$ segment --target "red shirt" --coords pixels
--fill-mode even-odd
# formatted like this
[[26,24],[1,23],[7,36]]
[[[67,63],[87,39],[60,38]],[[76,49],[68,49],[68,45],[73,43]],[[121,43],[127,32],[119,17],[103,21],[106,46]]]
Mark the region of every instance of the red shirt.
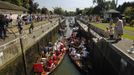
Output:
[[43,72],[43,65],[38,63],[34,63],[36,64],[33,64],[34,70],[34,72]]
[[57,54],[59,56],[61,53],[59,50]]
[[48,65],[50,68],[53,62],[51,59],[48,61]]
[[57,56],[55,54],[53,57],[53,60],[56,60],[57,58]]

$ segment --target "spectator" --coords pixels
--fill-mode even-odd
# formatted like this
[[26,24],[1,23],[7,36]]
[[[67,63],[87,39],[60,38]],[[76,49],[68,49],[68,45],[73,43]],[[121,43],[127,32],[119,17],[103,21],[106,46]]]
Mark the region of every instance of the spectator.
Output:
[[17,23],[18,29],[20,34],[22,34],[23,26],[22,28],[23,24],[23,20],[21,19],[21,15],[18,15],[17,20],[18,25]]
[[29,18],[30,25],[29,30],[29,34],[31,34],[34,28],[33,20],[33,16],[31,14]]
[[5,39],[6,36],[7,38],[6,31],[7,27],[6,24],[7,19],[6,21],[6,16],[5,16],[1,14],[0,17],[0,35],[1,39]]
[[121,36],[123,35],[123,21],[117,17],[117,21],[116,25],[114,29],[115,34],[114,38],[115,36],[116,41],[121,40]]
[[3,39],[3,31],[4,25],[3,20],[3,16],[4,15],[0,14],[0,38]]

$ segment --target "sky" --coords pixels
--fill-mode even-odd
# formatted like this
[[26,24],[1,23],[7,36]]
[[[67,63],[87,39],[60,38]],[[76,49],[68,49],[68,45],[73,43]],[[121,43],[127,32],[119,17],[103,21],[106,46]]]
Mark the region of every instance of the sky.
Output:
[[[60,7],[64,9],[64,10],[71,11],[75,11],[76,8],[85,9],[83,8],[88,8],[92,6],[94,6],[92,2],[92,0],[35,0],[35,2],[38,2],[40,6],[39,5],[40,8],[45,7],[49,9],[49,10],[53,10],[54,7]],[[134,0],[122,0],[118,0],[118,5],[120,5],[124,3],[124,2],[128,2],[129,1],[129,2],[134,1]]]

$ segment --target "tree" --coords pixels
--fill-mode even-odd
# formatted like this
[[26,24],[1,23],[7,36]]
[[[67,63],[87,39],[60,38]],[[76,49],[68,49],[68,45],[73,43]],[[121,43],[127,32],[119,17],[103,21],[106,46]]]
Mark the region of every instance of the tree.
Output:
[[70,14],[66,11],[68,10],[66,10],[65,9],[64,16],[68,16]]
[[93,8],[84,8],[86,9],[82,10],[82,14],[85,15],[90,15],[92,10],[91,9]]
[[53,11],[49,11],[50,15],[53,15],[54,14]]
[[124,3],[122,4],[124,5],[119,5],[117,9],[119,11],[122,13],[124,13],[125,9],[128,7],[134,7],[134,2],[129,3],[131,2],[126,2]]
[[28,9],[29,7],[29,1],[31,0],[2,0],[0,1],[5,1],[19,6],[22,6]]
[[[96,15],[96,12],[98,14],[102,14],[106,11],[110,9],[116,9],[116,3],[119,1],[115,0],[117,1],[113,0],[109,1],[110,0],[105,1],[107,0],[92,0],[94,1],[92,2],[97,4],[97,6],[95,6],[93,11]],[[98,13],[97,11],[98,9]]]
[[42,14],[48,14],[49,12],[47,8],[43,7],[41,11]]
[[37,13],[37,10],[39,5],[36,1],[36,3],[32,2],[35,0],[29,0],[29,13]]
[[81,10],[78,8],[76,8],[76,15],[82,14],[82,10]]
[[130,18],[131,21],[134,16],[134,15],[133,11],[134,13],[134,8],[132,7],[127,7],[124,12],[124,15],[125,13],[126,18]]
[[59,15],[63,15],[64,14],[64,10],[62,8],[58,7],[57,7],[55,8],[54,9],[54,13]]
[[41,13],[42,10],[39,8],[37,9],[37,13]]
[[16,4],[14,5],[22,6],[23,2],[22,0],[11,0],[11,3]]
[[23,2],[22,6],[28,9],[30,5],[29,4],[29,0],[23,0]]

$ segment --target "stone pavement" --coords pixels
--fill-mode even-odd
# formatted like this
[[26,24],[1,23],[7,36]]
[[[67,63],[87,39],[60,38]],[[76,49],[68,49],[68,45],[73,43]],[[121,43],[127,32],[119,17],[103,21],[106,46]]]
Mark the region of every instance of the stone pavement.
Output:
[[[39,29],[43,29],[44,26],[45,28],[50,28],[51,27],[51,24],[55,23],[58,19],[51,19],[52,20],[52,23],[49,22],[49,21],[43,21],[43,22],[35,23],[34,27],[35,26],[32,34],[29,34],[29,31],[28,28],[30,27],[27,25],[24,26],[24,30],[22,35],[29,34],[29,36],[33,36],[34,34],[36,34],[36,37],[38,35],[39,36],[38,32],[37,32]],[[13,27],[13,28],[8,29],[10,31],[12,30],[12,32],[14,32],[14,34],[10,32],[7,33],[8,37],[6,37],[6,39],[4,40],[3,39],[0,39],[0,46],[8,43],[8,42],[11,42],[13,40],[19,37],[20,34],[19,33],[17,27]],[[46,30],[46,29],[44,29],[44,30]],[[42,30],[43,31],[43,30]],[[45,31],[44,32],[45,32]]]
[[129,50],[133,43],[133,41],[128,39],[123,39],[117,43],[114,43],[113,46],[114,46],[123,53],[134,61],[134,54],[129,54],[127,50]]

